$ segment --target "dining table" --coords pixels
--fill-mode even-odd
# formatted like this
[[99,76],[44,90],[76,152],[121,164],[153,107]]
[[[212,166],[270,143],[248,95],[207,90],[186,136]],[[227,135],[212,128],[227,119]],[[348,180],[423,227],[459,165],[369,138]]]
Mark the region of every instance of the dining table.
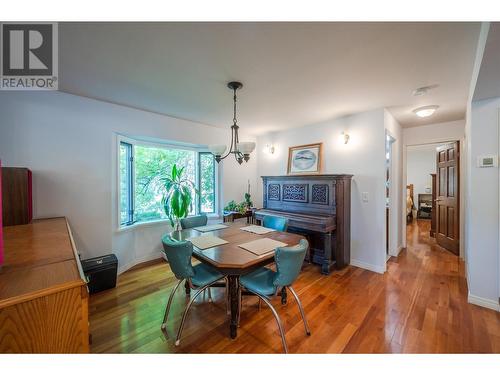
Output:
[[[226,227],[208,232],[202,232],[194,228],[189,228],[172,232],[171,236],[175,239],[182,240],[204,235],[213,235],[228,242],[224,244],[202,250],[193,245],[193,257],[203,263],[210,265],[226,276],[227,281],[230,316],[229,333],[232,339],[237,337],[238,320],[240,305],[239,301],[240,289],[240,285],[239,280],[241,276],[249,273],[274,262],[274,250],[261,255],[257,255],[239,246],[245,243],[263,238],[268,238],[285,243],[289,246],[297,245],[304,236],[298,234],[286,232],[274,231],[263,234],[257,234],[240,229],[249,225],[247,223],[233,222],[223,223]],[[190,293],[188,285],[185,292]]]

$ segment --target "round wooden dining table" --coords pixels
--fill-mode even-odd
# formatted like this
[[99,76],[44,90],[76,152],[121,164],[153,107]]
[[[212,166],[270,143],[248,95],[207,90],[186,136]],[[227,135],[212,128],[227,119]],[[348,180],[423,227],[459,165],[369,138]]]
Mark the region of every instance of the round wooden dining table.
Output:
[[[251,272],[261,267],[274,262],[274,251],[259,256],[238,246],[244,243],[263,238],[268,238],[285,243],[289,246],[297,245],[304,237],[300,235],[292,233],[275,231],[264,234],[257,234],[245,231],[240,228],[244,227],[249,225],[247,223],[227,222],[225,228],[207,232],[201,232],[193,228],[186,229],[171,233],[172,237],[179,240],[186,240],[190,238],[203,235],[208,233],[227,241],[228,243],[203,250],[193,246],[193,257],[202,262],[211,265],[227,277],[230,311],[230,337],[234,339],[237,335],[238,316],[240,307],[238,301],[240,289],[239,280],[240,276]],[[189,294],[189,287],[185,291]]]

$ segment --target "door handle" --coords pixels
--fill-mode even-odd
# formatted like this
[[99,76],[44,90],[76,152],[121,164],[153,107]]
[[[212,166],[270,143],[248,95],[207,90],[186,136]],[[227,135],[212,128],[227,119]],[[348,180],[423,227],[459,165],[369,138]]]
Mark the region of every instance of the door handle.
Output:
[[444,200],[442,199],[436,199],[433,201],[438,202]]

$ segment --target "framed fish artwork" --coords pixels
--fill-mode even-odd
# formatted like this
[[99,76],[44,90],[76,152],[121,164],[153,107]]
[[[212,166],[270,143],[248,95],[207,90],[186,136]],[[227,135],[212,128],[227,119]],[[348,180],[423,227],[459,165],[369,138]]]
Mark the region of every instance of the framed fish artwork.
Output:
[[322,143],[314,143],[316,144],[311,144],[289,147],[288,165],[287,172],[289,175],[304,174],[317,174],[321,173],[322,151]]

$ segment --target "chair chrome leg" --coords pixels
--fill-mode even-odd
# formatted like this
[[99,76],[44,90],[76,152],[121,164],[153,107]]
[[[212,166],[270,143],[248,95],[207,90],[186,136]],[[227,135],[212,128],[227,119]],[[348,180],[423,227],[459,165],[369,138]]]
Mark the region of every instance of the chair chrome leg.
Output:
[[171,305],[174,295],[176,291],[181,284],[183,280],[182,279],[178,281],[178,282],[172,291],[169,297],[165,312],[163,322],[162,321],[161,329],[166,329],[166,326]]
[[311,334],[308,324],[303,307],[301,302],[298,296],[294,290],[291,286],[288,286],[289,290],[290,290],[294,297],[297,302],[304,324],[305,330],[307,335],[310,336]]
[[208,288],[208,302],[210,302],[211,304],[212,301],[211,288]]
[[282,343],[284,350],[285,354],[288,353],[288,350],[285,336],[283,327],[281,321],[277,312],[268,299],[264,296],[259,294],[252,291],[255,294],[265,303],[266,303],[271,310],[274,316],[278,326],[282,341]]
[[180,342],[180,340],[183,328],[187,315],[192,304],[197,297],[208,288],[219,280],[217,280],[209,284],[198,290],[191,300],[189,302],[185,309],[182,317],[180,326],[178,332],[175,344],[177,346],[179,346]]

